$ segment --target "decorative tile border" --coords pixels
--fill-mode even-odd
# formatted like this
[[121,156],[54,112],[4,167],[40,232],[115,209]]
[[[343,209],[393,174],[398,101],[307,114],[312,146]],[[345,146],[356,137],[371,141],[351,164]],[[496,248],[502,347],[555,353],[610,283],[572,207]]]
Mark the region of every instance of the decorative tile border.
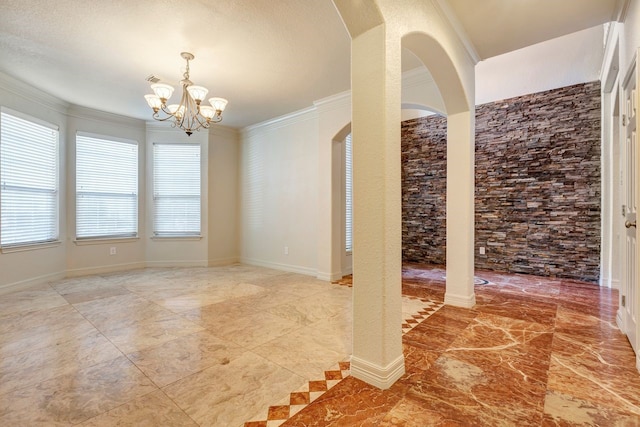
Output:
[[[324,379],[309,381],[300,389],[290,393],[288,404],[271,406],[263,412],[257,421],[247,421],[243,427],[278,427],[344,379],[350,375],[350,361],[344,361],[339,363],[330,370],[324,372]],[[444,303],[435,302],[428,299],[409,296],[403,296],[403,302],[407,302],[409,307],[415,307],[403,313],[403,318],[402,330],[404,334],[425,320],[443,306]],[[351,287],[351,275],[333,284]]]

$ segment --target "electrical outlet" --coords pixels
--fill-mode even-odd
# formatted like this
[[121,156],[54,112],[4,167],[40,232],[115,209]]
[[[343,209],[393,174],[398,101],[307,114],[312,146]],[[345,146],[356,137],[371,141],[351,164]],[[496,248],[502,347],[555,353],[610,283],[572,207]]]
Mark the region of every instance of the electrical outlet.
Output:
[[288,246],[284,246],[284,255],[288,255],[289,254],[289,250]]
[[479,250],[479,254],[481,255],[485,255],[485,247],[480,247]]
[[110,247],[110,251],[109,254],[112,255],[116,255],[117,251],[116,247]]

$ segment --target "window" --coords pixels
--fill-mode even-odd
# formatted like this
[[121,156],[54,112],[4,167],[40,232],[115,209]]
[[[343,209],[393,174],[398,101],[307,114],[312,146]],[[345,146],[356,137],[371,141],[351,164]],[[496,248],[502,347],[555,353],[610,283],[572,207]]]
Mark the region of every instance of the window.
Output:
[[0,217],[0,245],[4,247],[18,245],[35,244],[56,241],[58,237],[58,167],[59,133],[57,127],[13,112],[9,114],[3,109],[0,116],[0,182],[1,186],[0,197],[1,202]]
[[352,252],[352,139],[350,133],[345,140],[345,215],[345,248],[347,252]]
[[136,237],[138,232],[138,147],[137,142],[108,139],[78,133],[76,140],[76,239]]
[[160,237],[200,236],[201,230],[201,183],[200,144],[153,144],[153,190],[154,212],[154,235]]

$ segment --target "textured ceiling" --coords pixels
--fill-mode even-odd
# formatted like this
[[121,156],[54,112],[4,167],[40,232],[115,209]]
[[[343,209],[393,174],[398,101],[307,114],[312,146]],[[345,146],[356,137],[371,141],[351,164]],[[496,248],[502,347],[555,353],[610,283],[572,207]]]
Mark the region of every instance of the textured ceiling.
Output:
[[[350,89],[350,39],[331,0],[128,0],[0,0],[0,71],[34,86],[70,103],[142,119],[150,120],[150,112],[142,95],[150,92],[145,78],[152,74],[176,85],[185,67],[179,52],[189,51],[196,55],[191,63],[191,80],[210,89],[209,96],[222,96],[230,100],[223,124],[229,126],[242,127],[310,106],[313,101]],[[594,25],[612,14],[615,0],[449,0],[449,5],[482,58],[505,52],[559,35]],[[403,55],[403,69],[408,70],[420,64],[413,55]]]

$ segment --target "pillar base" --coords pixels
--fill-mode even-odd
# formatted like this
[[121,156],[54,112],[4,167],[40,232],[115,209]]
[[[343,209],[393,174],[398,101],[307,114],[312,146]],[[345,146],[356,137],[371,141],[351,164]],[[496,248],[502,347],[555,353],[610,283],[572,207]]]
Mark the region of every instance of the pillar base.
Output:
[[386,366],[382,367],[359,358],[352,356],[350,364],[351,376],[361,380],[376,387],[384,390],[388,389],[405,373],[404,356],[401,354],[398,358]]
[[444,302],[445,304],[464,308],[471,308],[476,305],[475,292],[468,296],[452,294],[447,292],[445,293]]

